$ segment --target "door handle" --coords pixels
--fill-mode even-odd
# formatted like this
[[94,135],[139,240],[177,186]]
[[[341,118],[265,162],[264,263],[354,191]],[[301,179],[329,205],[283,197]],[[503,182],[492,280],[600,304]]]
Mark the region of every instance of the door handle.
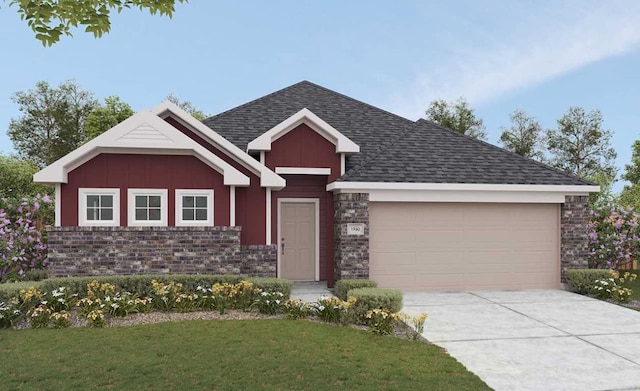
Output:
[[281,239],[281,250],[283,256],[285,253],[285,241],[284,237],[282,238]]

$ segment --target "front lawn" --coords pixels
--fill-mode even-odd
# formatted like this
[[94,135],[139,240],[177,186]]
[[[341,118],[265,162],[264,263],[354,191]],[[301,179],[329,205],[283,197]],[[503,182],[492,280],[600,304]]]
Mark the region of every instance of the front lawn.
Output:
[[481,380],[436,346],[389,337],[374,336],[364,331],[305,321],[271,319],[240,321],[193,321],[99,329],[88,328],[15,330],[0,330],[0,390],[131,389],[277,389],[281,390],[300,389],[320,390],[341,388],[359,390],[388,389],[478,390],[489,389]]

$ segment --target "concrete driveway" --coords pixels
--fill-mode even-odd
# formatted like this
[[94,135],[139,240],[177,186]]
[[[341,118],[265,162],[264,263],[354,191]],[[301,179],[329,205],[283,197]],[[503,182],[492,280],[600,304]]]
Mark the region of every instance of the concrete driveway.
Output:
[[487,291],[451,293],[432,293],[404,292],[404,312],[414,315],[424,312],[429,314],[423,337],[444,348],[454,357],[496,390],[619,390],[640,389],[640,312],[560,290],[530,290],[526,291]]

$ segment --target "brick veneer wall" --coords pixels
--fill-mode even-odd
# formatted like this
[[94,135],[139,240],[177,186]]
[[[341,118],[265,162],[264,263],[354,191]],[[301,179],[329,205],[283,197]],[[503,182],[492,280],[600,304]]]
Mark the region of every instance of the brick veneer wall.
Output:
[[241,227],[52,227],[48,230],[49,262],[48,271],[51,276],[117,275],[178,273],[193,274],[246,274],[252,276],[263,276],[276,277],[276,246],[240,246]]
[[[342,193],[338,194],[334,194],[334,272],[335,280],[350,278],[369,278],[369,196],[365,193]],[[359,236],[355,235],[347,235],[347,227],[349,223],[360,223],[364,224],[364,235]]]
[[565,282],[566,270],[574,268],[588,268],[588,262],[587,260],[589,252],[588,248],[587,227],[589,217],[588,206],[589,196],[565,196],[565,202],[561,207],[561,249],[560,253],[561,269],[561,281]]

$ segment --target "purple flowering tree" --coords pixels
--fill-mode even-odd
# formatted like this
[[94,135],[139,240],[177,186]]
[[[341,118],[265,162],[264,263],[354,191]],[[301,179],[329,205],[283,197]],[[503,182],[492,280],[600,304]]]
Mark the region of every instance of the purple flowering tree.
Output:
[[40,216],[46,214],[47,209],[50,209],[51,201],[49,197],[38,195],[32,199],[23,198],[20,203],[13,203],[3,200],[0,210],[0,281],[9,273],[15,273],[21,277],[27,270],[42,269],[47,266],[47,252],[46,239],[43,228],[37,227]]
[[640,217],[632,208],[610,204],[606,206],[596,208],[590,211],[590,221],[588,225],[588,236],[590,253],[589,268],[612,269],[617,270],[635,260],[640,259],[640,228],[638,224]]

